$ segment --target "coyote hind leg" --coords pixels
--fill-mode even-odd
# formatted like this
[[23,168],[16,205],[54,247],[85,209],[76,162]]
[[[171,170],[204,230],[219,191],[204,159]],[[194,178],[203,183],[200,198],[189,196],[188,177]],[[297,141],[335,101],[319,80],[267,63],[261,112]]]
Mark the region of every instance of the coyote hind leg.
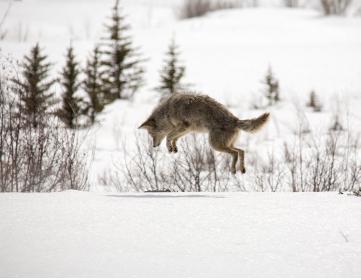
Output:
[[245,165],[244,161],[244,157],[245,153],[244,150],[238,148],[232,147],[230,147],[238,152],[238,153],[240,164],[240,170],[242,174],[246,173]]
[[215,147],[213,146],[214,149],[218,151],[227,153],[231,155],[232,155],[231,172],[234,174],[236,174],[236,166],[238,159],[238,152],[233,149],[232,149],[228,147]]
[[210,132],[209,139],[210,144],[216,151],[228,153],[228,154],[232,155],[232,158],[231,171],[234,175],[236,172],[236,166],[239,154],[238,151],[233,148],[228,147],[227,144],[229,143],[229,139],[231,139],[234,137],[234,133],[228,133],[229,135],[222,133],[222,131],[212,131],[214,132]]

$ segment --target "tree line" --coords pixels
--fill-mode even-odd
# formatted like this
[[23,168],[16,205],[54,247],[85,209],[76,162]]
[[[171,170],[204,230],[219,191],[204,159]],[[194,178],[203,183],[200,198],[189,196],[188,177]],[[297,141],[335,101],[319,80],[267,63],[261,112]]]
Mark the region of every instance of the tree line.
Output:
[[[76,56],[72,44],[67,48],[65,62],[58,79],[51,79],[50,74],[52,64],[48,62],[48,58],[38,43],[32,48],[29,54],[25,56],[21,65],[21,74],[12,80],[17,87],[18,102],[17,107],[27,119],[28,125],[37,127],[44,114],[55,114],[67,127],[72,129],[93,124],[97,121],[97,116],[108,104],[120,99],[130,100],[144,83],[144,75],[145,71],[143,65],[144,59],[139,52],[138,48],[134,47],[131,37],[128,33],[130,28],[120,10],[119,0],[116,0],[112,9],[112,13],[109,23],[105,25],[106,35],[94,48],[86,61],[86,66],[82,68]],[[185,72],[185,68],[178,60],[179,50],[173,38],[166,53],[167,57],[160,72],[160,85],[156,88],[159,92],[167,94],[175,92],[181,88],[181,80]],[[56,100],[52,86],[56,83],[61,87],[61,100]],[[49,108],[54,108],[54,104],[59,106],[51,112]]]
[[[49,78],[52,64],[48,62],[48,58],[37,43],[31,50],[30,54],[25,56],[21,66],[21,74],[13,80],[17,88],[17,93],[19,97],[18,108],[26,118],[29,126],[37,127],[42,116],[50,113],[55,115],[63,122],[65,126],[72,129],[92,125],[97,121],[97,116],[108,104],[120,99],[131,100],[135,94],[144,84],[144,76],[145,70],[143,66],[144,59],[140,53],[138,48],[133,45],[132,38],[128,34],[130,28],[120,10],[119,0],[116,0],[114,4],[109,22],[105,26],[106,34],[94,48],[86,61],[85,67],[82,68],[76,56],[72,44],[67,48],[65,62],[58,79]],[[165,96],[190,87],[182,81],[185,75],[185,67],[179,59],[180,52],[174,38],[172,38],[161,69],[159,86],[154,89]],[[258,102],[252,106],[256,108],[274,105],[281,100],[279,82],[276,78],[270,66],[262,82],[265,86],[264,95],[266,102]],[[312,91],[307,106],[312,107],[316,112],[321,110],[321,106],[318,102],[316,94]],[[61,87],[61,100],[56,100],[52,89],[55,82]],[[49,110],[57,105],[55,110]]]

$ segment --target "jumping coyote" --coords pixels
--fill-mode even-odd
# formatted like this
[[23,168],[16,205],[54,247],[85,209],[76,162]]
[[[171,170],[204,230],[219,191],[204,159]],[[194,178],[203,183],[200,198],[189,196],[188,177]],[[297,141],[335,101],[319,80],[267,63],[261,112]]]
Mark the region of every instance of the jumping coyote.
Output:
[[236,174],[236,164],[239,157],[240,161],[240,171],[245,174],[244,155],[244,151],[233,146],[236,140],[240,131],[255,132],[261,128],[267,121],[269,117],[269,113],[265,113],[257,118],[245,120],[240,120],[235,116],[224,106],[215,100],[208,96],[189,93],[176,93],[162,100],[149,117],[139,128],[145,128],[153,139],[153,147],[158,147],[166,136],[166,144],[169,152],[177,152],[176,141],[182,136],[190,132],[209,132],[209,142],[212,148],[218,151],[227,153],[232,155],[233,159],[231,169],[232,173]]

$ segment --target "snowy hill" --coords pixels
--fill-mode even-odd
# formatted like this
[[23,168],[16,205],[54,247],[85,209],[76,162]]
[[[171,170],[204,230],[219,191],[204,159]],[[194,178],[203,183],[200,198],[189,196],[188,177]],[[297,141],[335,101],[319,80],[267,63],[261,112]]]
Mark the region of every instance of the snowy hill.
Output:
[[98,194],[74,192],[48,194],[0,194],[0,211],[2,215],[0,226],[0,277],[97,277],[134,277],[176,277],[217,277],[250,277],[254,276],[271,277],[361,277],[361,239],[361,207],[360,198],[332,193],[276,193],[190,194]]

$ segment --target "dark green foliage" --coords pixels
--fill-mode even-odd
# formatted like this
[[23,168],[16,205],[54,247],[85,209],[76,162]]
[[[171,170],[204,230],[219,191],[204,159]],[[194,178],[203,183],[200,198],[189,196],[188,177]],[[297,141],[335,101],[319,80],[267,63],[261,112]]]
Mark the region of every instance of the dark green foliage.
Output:
[[13,81],[19,88],[20,92],[18,108],[22,115],[26,117],[28,124],[33,126],[34,128],[41,124],[41,119],[43,119],[49,108],[53,103],[52,97],[54,93],[50,91],[51,87],[55,81],[48,78],[51,65],[50,63],[46,62],[47,56],[42,54],[39,46],[37,43],[31,50],[30,55],[24,57],[24,61],[22,64],[22,73],[21,78],[13,79]]
[[309,100],[307,104],[306,104],[307,106],[312,108],[314,112],[320,112],[322,109],[322,107],[319,102],[316,94],[315,91],[311,91],[309,98]]
[[143,83],[143,76],[144,70],[140,65],[142,61],[139,57],[139,55],[133,47],[131,38],[126,34],[130,27],[124,23],[124,16],[120,15],[119,8],[119,1],[116,0],[113,10],[110,24],[105,26],[109,36],[103,40],[103,44],[102,55],[103,53],[102,65],[106,74],[103,78],[103,88],[107,101],[111,102],[117,99],[130,99]]
[[80,75],[79,65],[75,58],[74,53],[73,47],[69,47],[67,51],[66,58],[66,64],[63,68],[61,74],[61,83],[63,92],[62,93],[62,107],[55,113],[64,123],[67,127],[72,128],[77,128],[77,121],[82,112],[81,107],[82,99],[76,96],[81,84],[79,81],[79,73]]
[[275,78],[272,70],[270,66],[269,68],[265,78],[264,83],[266,86],[265,94],[268,101],[268,105],[270,106],[280,101],[279,92],[279,81]]
[[87,61],[85,72],[85,79],[83,84],[84,90],[87,94],[89,101],[85,110],[88,115],[90,119],[91,124],[94,124],[95,120],[96,114],[100,113],[104,108],[104,97],[102,89],[101,76],[102,74],[100,70],[100,53],[98,47],[96,47],[93,52],[91,57]]
[[161,85],[156,89],[165,94],[171,94],[176,92],[186,87],[180,83],[185,73],[185,67],[180,64],[178,59],[179,55],[178,47],[175,42],[173,38],[166,54],[167,56],[164,66],[160,73],[161,77],[161,82],[160,80]]

